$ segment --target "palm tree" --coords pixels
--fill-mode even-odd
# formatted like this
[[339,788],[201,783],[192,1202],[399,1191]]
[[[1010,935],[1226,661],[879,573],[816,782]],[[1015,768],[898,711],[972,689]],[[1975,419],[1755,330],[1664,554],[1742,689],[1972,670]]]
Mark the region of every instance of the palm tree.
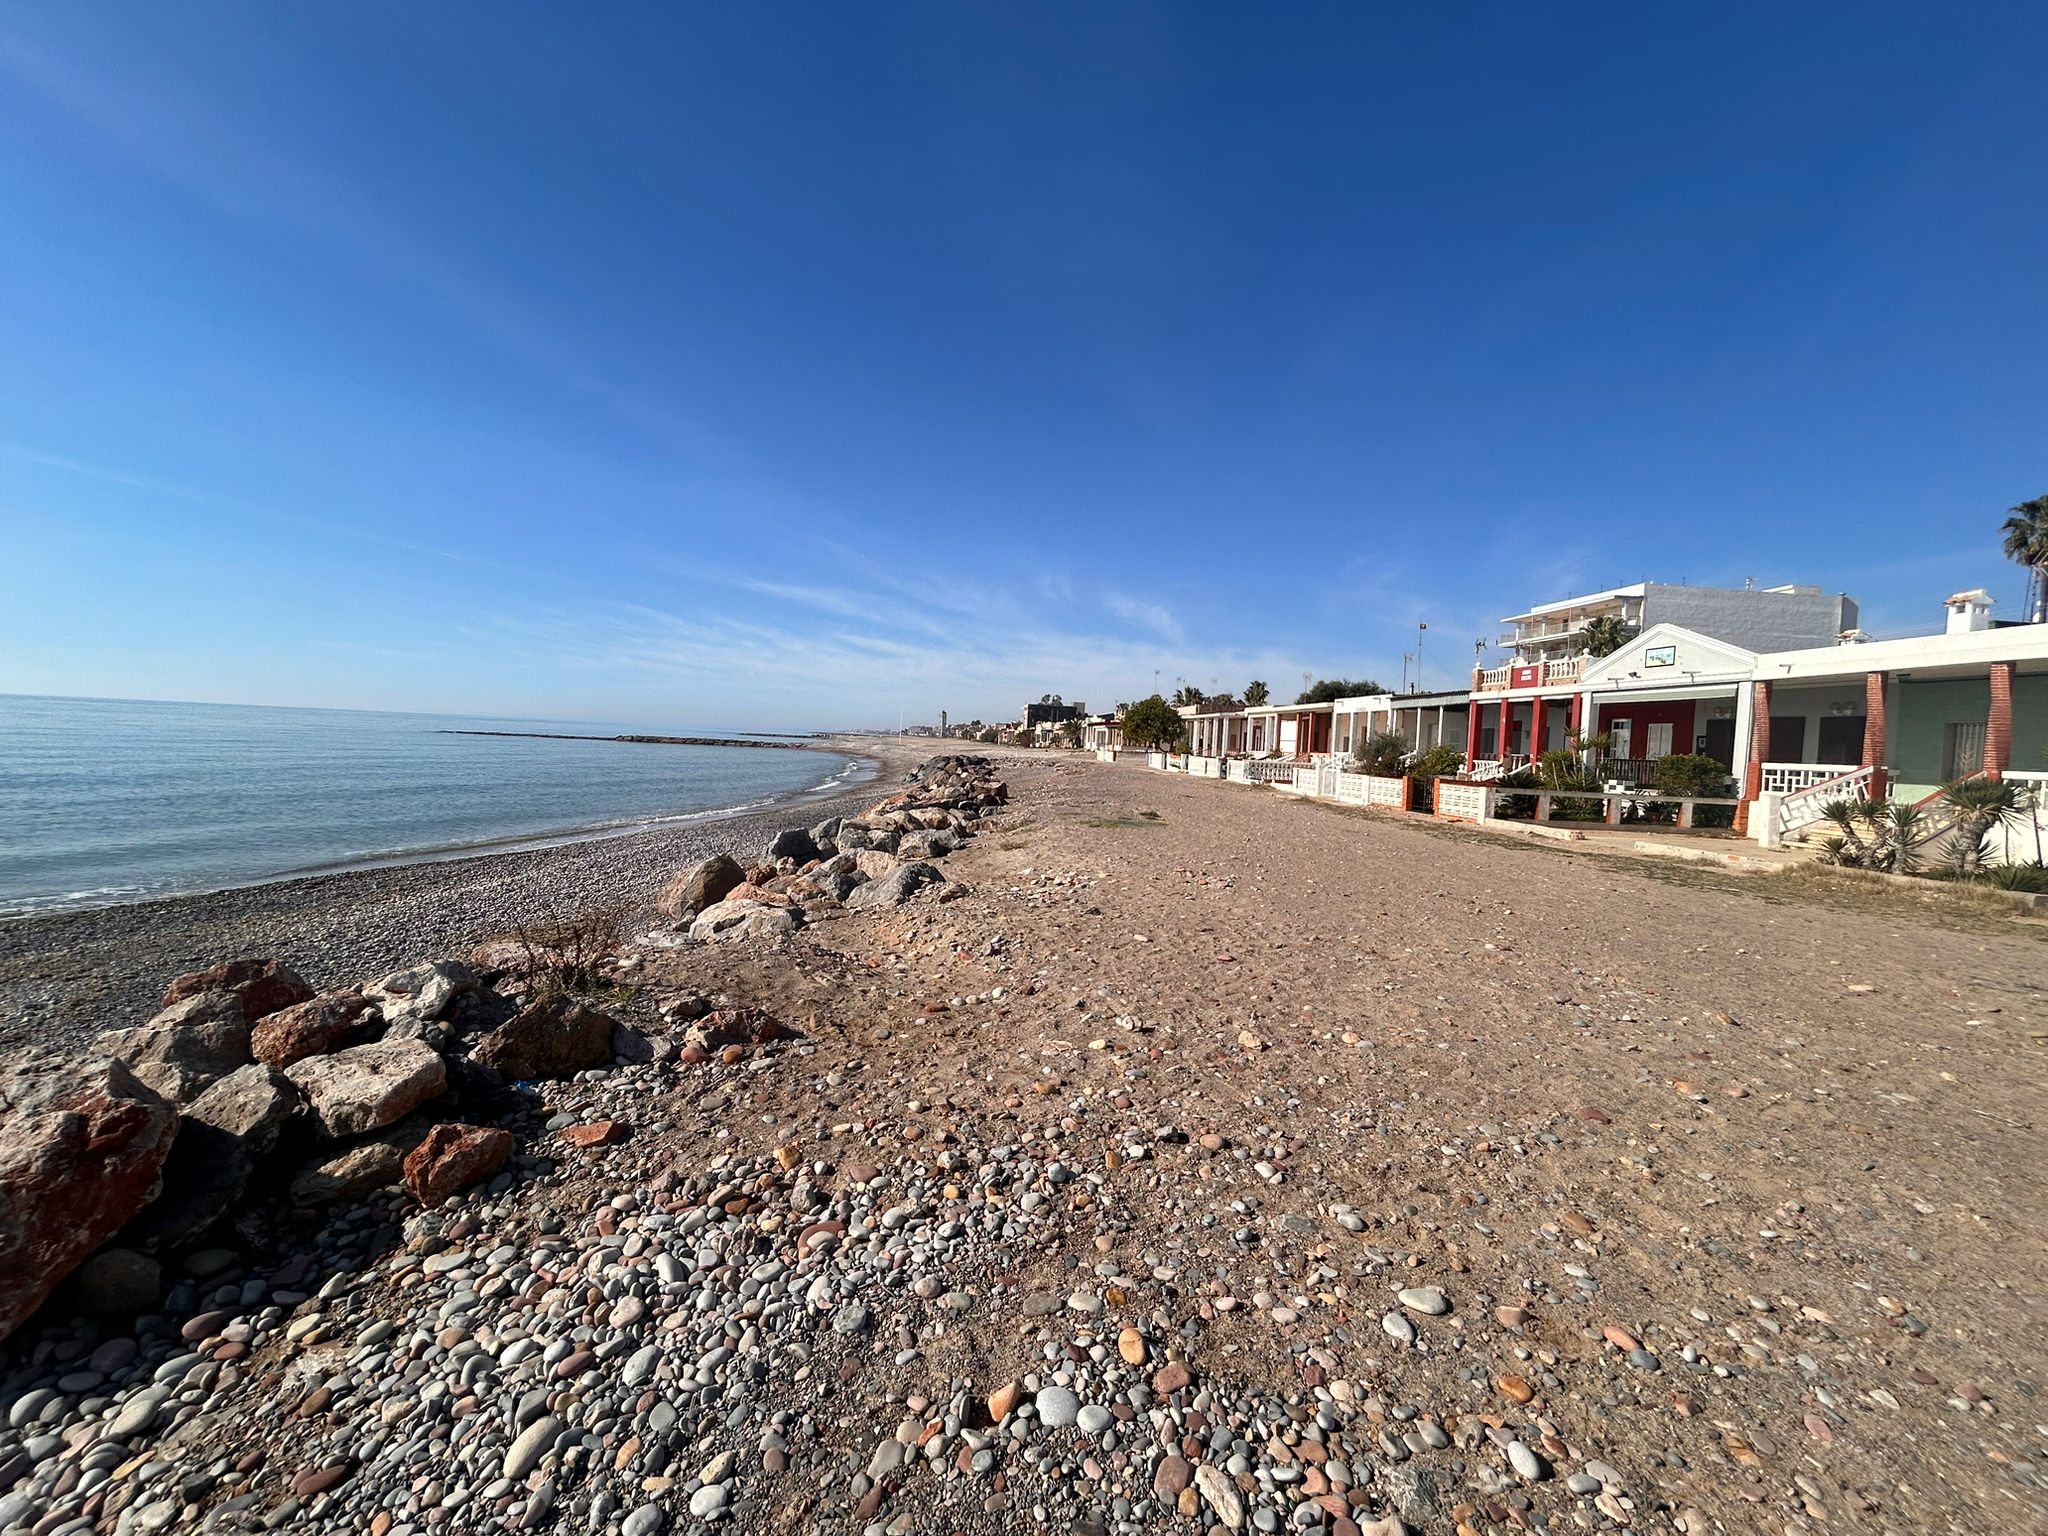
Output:
[[2029,574],[2029,622],[2048,623],[2048,494],[2021,503],[2009,509],[2011,514],[2002,525],[2002,549],[2007,558],[2025,567]]
[[1268,685],[1262,680],[1253,680],[1244,688],[1243,697],[1246,706],[1255,708],[1265,704],[1269,695]]
[[1595,658],[1607,657],[1634,638],[1635,631],[1618,614],[1603,614],[1588,621],[1580,635],[1585,654]]

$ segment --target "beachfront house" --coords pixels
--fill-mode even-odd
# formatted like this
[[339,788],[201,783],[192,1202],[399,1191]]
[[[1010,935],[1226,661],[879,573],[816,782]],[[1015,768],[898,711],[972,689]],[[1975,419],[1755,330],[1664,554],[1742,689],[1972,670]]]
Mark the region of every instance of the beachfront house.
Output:
[[1306,763],[1330,752],[1334,706],[1330,701],[1316,704],[1262,705],[1243,710],[1248,754],[1252,756],[1279,757]]
[[1123,748],[1122,718],[1120,714],[1112,712],[1094,716],[1085,723],[1083,730],[1083,748],[1099,753],[1106,752],[1113,754]]
[[1193,761],[1220,763],[1226,759],[1248,755],[1251,751],[1246,734],[1247,709],[1233,698],[1221,697],[1206,700],[1198,705],[1180,707],[1178,712],[1187,724],[1186,753]]
[[1747,827],[1758,840],[1772,845],[1817,823],[1827,802],[1858,798],[1930,801],[1945,783],[1982,776],[2048,787],[2048,625],[1994,622],[1988,594],[1974,589],[1949,597],[1944,631],[1911,638],[1773,651],[1757,655],[1750,684],[1740,693],[1735,729],[1746,750],[1742,775]]
[[1359,751],[1370,736],[1390,734],[1400,737],[1410,755],[1443,744],[1463,748],[1467,737],[1468,691],[1460,690],[1452,692],[1366,695],[1340,699],[1333,704],[1332,751],[1346,759]]
[[[1588,631],[1599,621],[1612,621],[1638,638],[1653,626],[1672,626],[1702,640],[1727,642],[1750,652],[1832,644],[1855,628],[1859,610],[1854,599],[1807,585],[1733,589],[1644,582],[1540,605],[1502,621],[1512,627],[1498,642],[1510,655],[1500,666],[1475,668],[1468,703],[1466,750],[1468,769],[1476,778],[1498,776],[1561,746],[1586,723],[1578,714],[1586,672],[1597,660],[1586,653]],[[1633,738],[1624,757],[1643,757]],[[1670,727],[1676,740],[1678,721],[1644,721]]]

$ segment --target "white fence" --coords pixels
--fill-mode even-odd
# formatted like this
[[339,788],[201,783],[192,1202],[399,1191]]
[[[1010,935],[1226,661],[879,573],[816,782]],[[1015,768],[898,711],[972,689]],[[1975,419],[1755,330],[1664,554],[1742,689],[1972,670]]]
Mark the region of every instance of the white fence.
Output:
[[1406,777],[1387,777],[1340,771],[1336,775],[1331,797],[1341,802],[1396,809],[1406,809],[1408,797]]
[[1766,763],[1762,765],[1761,789],[1765,792],[1790,793],[1809,788],[1824,781],[1853,773],[1859,764]]
[[1441,817],[1483,823],[1499,820],[1522,820],[1498,815],[1503,800],[1534,801],[1534,823],[1549,823],[1556,801],[1601,802],[1604,825],[1620,826],[1630,805],[1664,804],[1676,806],[1676,826],[1688,829],[1694,826],[1698,806],[1736,807],[1740,802],[1729,797],[1674,797],[1646,790],[1550,790],[1535,788],[1505,788],[1483,783],[1476,784],[1438,780],[1436,785],[1435,814]]
[[1295,766],[1293,762],[1285,760],[1276,761],[1255,759],[1245,763],[1247,776],[1244,782],[1282,785],[1291,788],[1295,780]]

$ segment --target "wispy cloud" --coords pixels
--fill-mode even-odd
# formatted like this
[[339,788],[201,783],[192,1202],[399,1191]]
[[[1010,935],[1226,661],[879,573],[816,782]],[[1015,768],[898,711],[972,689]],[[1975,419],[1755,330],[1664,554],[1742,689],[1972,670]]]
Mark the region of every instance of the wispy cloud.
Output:
[[1166,640],[1178,643],[1184,638],[1182,627],[1171,611],[1161,604],[1115,592],[1104,594],[1104,603],[1109,612],[1130,626],[1151,632]]

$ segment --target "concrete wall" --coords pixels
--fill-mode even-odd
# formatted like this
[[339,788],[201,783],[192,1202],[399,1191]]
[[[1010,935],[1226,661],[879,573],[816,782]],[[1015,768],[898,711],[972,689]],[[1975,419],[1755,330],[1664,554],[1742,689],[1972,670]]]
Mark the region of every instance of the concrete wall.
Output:
[[1644,626],[1669,622],[1758,652],[1833,645],[1842,629],[1855,627],[1857,615],[1854,600],[1831,594],[1776,594],[1764,591],[1675,586],[1653,583],[1645,587]]

